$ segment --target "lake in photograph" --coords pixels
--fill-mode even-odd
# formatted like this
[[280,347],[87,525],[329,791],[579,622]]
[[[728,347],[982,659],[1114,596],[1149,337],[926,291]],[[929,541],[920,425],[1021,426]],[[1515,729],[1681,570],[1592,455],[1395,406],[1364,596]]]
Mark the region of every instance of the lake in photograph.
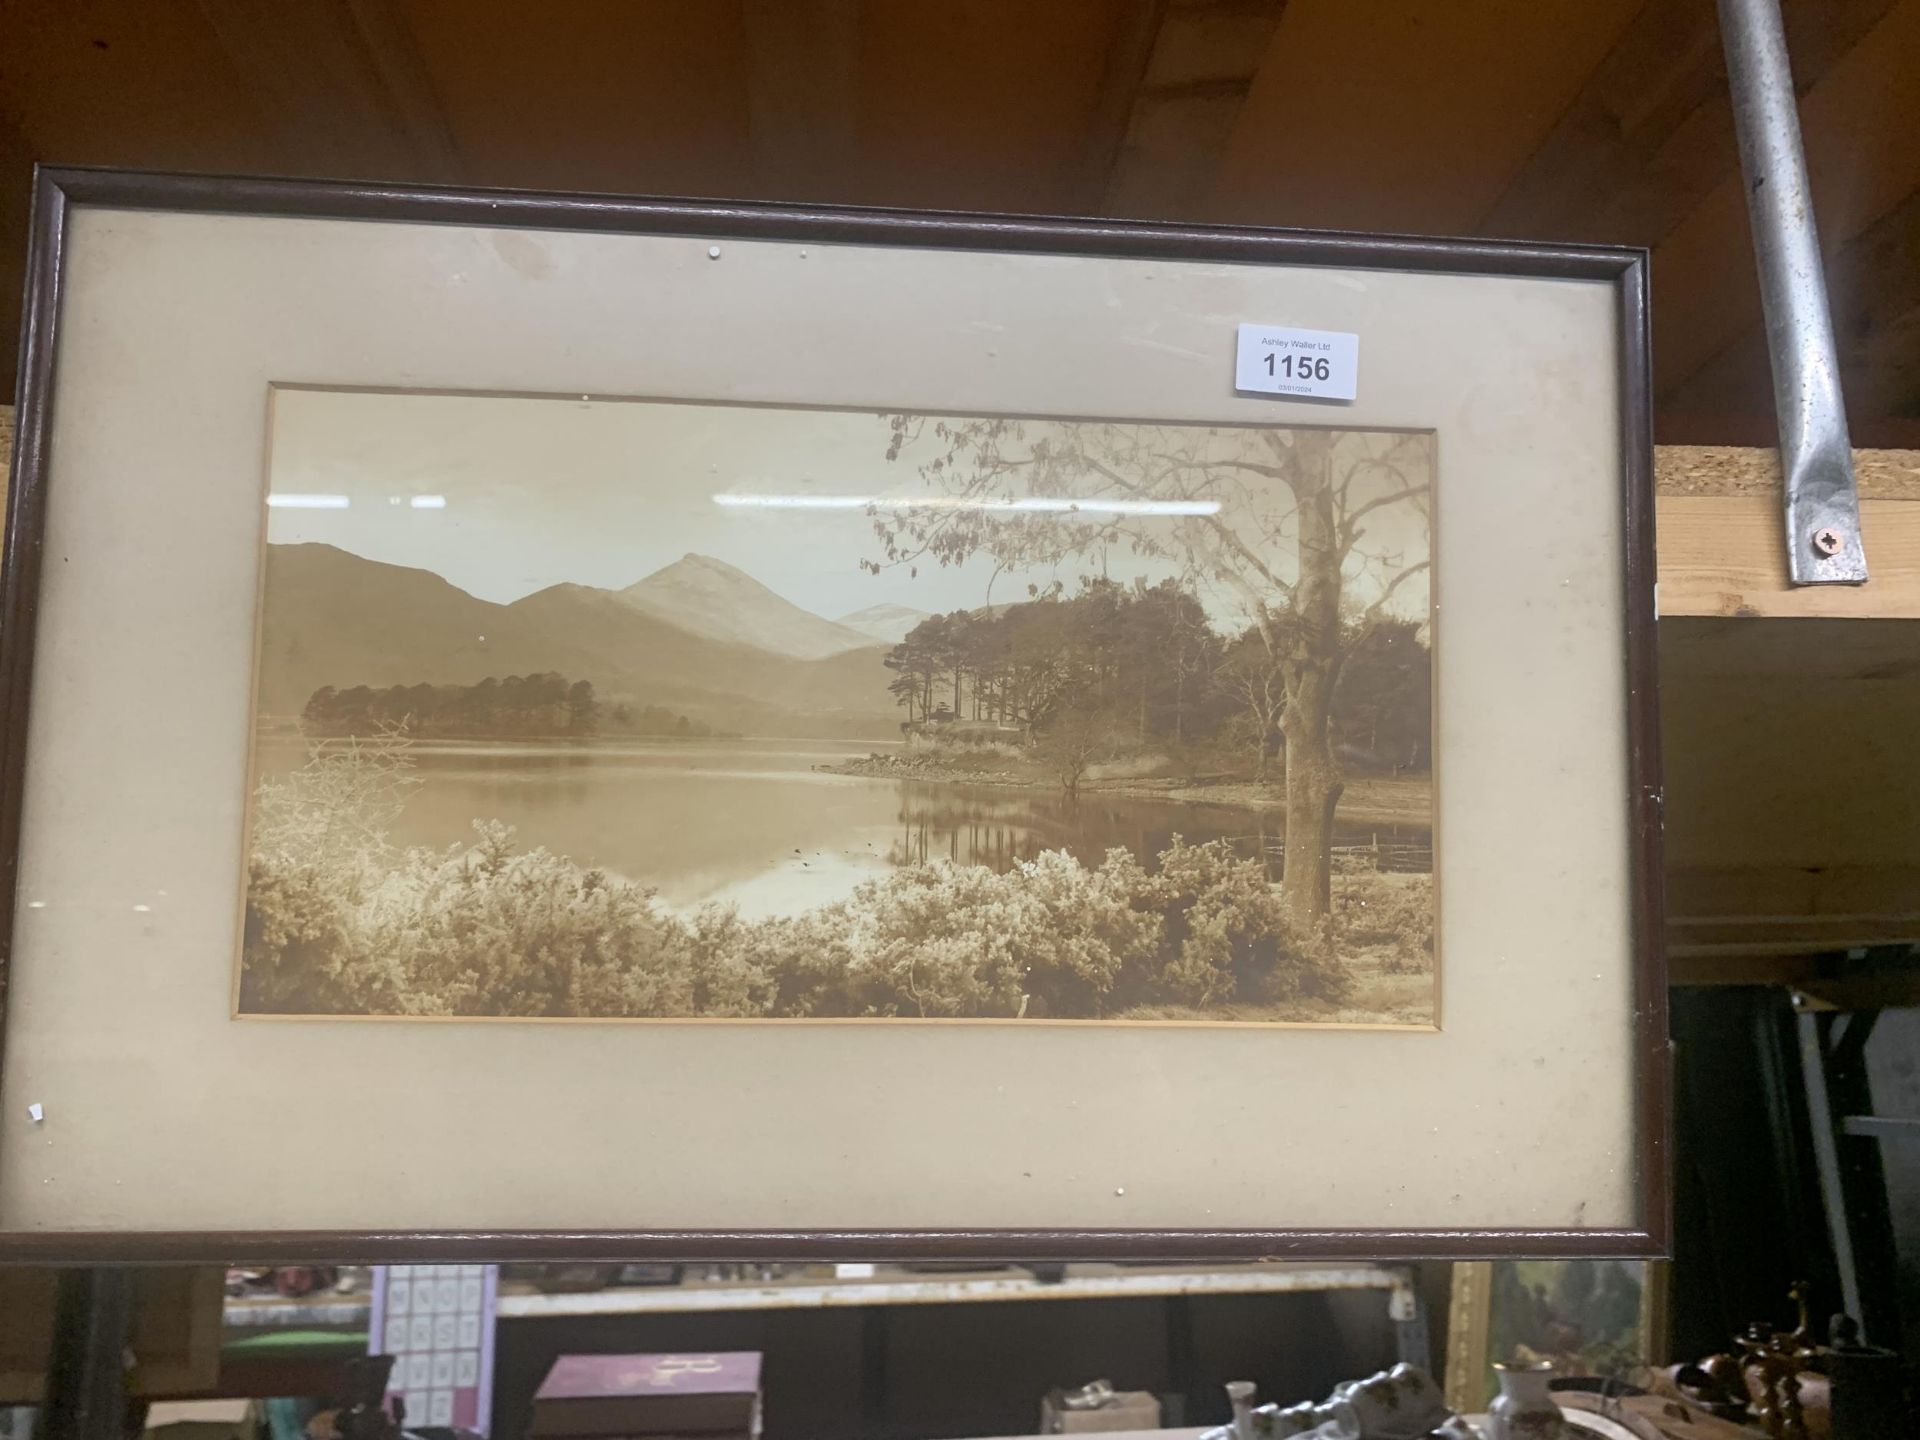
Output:
[[[830,773],[822,767],[900,748],[867,742],[743,738],[699,741],[414,742],[408,752],[418,779],[389,835],[394,845],[439,848],[472,842],[475,819],[497,819],[516,828],[516,841],[652,888],[675,910],[719,902],[755,919],[807,910],[844,898],[861,882],[900,865],[941,859],[1003,871],[1048,849],[1065,850],[1091,866],[1115,845],[1150,858],[1168,846],[1176,834],[1192,845],[1224,839],[1249,858],[1269,855],[1277,873],[1284,822],[1280,811],[1085,793],[1071,806],[1057,792],[989,784],[888,779]],[[1379,848],[1388,870],[1429,868],[1431,835],[1423,826],[1337,825],[1336,846],[1364,856]],[[285,775],[304,764],[308,745],[297,737],[273,736],[259,742],[262,776]]]

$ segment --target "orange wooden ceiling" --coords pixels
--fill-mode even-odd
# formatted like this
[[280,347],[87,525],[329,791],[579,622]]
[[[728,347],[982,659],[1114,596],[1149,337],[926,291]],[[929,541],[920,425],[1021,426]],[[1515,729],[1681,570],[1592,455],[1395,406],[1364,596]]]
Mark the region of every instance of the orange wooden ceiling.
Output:
[[[1770,434],[1766,361],[1712,0],[753,0],[75,0],[0,0],[0,306],[19,294],[27,172],[33,160],[217,171],[371,177],[465,184],[823,200],[964,209],[1130,214],[1198,220],[1634,243],[1654,250],[1656,367],[1662,438],[1756,442]],[[1857,440],[1912,444],[1920,433],[1920,0],[1784,0]]]

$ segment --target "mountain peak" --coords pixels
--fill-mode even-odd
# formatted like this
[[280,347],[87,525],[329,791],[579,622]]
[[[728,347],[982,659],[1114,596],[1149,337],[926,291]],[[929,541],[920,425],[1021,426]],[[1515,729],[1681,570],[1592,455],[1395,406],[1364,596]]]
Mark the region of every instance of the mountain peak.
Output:
[[716,586],[737,586],[754,590],[766,589],[744,571],[716,557],[695,552],[688,552],[680,558],[652,572],[618,593],[628,597],[678,585],[690,585],[708,588]]
[[896,603],[881,603],[838,617],[837,624],[859,631],[877,641],[889,644],[898,644],[920,623],[929,618],[927,612]]
[[775,653],[809,660],[873,644],[872,638],[858,630],[840,626],[786,600],[741,569],[714,557],[691,552],[617,593],[628,604],[690,632],[733,643],[750,645]]

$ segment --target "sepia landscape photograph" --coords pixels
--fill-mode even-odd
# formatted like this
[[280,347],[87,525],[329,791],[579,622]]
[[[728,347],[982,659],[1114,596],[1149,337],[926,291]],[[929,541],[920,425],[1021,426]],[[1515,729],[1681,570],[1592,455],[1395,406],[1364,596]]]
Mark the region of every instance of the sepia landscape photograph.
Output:
[[1430,565],[1432,436],[1411,433],[863,412],[724,404],[277,388],[273,393],[239,1014],[341,1016],[1430,1025],[1436,1022]]

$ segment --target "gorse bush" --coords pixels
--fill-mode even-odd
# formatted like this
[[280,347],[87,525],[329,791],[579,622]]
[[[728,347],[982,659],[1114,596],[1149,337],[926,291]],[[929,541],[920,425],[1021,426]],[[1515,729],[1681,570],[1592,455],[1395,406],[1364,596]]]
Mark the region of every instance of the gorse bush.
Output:
[[1418,973],[1432,969],[1434,950],[1434,912],[1431,874],[1379,874],[1371,870],[1336,869],[1332,879],[1332,912],[1327,920],[1335,940],[1348,951],[1385,946],[1384,968],[1390,973]]
[[749,921],[727,905],[676,913],[651,890],[539,849],[519,850],[509,826],[476,821],[472,841],[440,851],[388,847],[382,822],[407,778],[403,744],[325,751],[306,769],[270,788],[270,822],[257,826],[246,917],[242,1007],[263,1012],[500,1016],[809,1017],[869,1016],[1094,1018],[1140,1007],[1259,1006],[1311,998],[1338,1005],[1352,989],[1345,957],[1357,947],[1431,948],[1430,886],[1422,876],[1340,875],[1334,913],[1320,934],[1296,935],[1262,863],[1237,856],[1225,841],[1189,846],[1176,838],[1151,871],[1120,847],[1092,867],[1056,850],[1004,872],[946,862],[899,867],[862,884],[845,900],[796,916]]
[[540,850],[517,851],[509,827],[477,822],[474,842],[445,852],[401,851],[384,872],[368,861],[314,860],[284,852],[254,859],[248,902],[243,987],[245,1009],[271,1012],[526,1016],[753,1016],[1095,1017],[1144,1003],[1196,1006],[1314,996],[1337,1002],[1346,992],[1346,974],[1292,938],[1277,898],[1256,863],[1235,858],[1222,842],[1164,851],[1158,875],[1118,848],[1092,869],[1063,852],[1048,852],[1005,873],[945,862],[905,867],[864,883],[848,899],[796,917],[748,921],[730,907],[706,906],[684,916],[665,908],[651,891]]

